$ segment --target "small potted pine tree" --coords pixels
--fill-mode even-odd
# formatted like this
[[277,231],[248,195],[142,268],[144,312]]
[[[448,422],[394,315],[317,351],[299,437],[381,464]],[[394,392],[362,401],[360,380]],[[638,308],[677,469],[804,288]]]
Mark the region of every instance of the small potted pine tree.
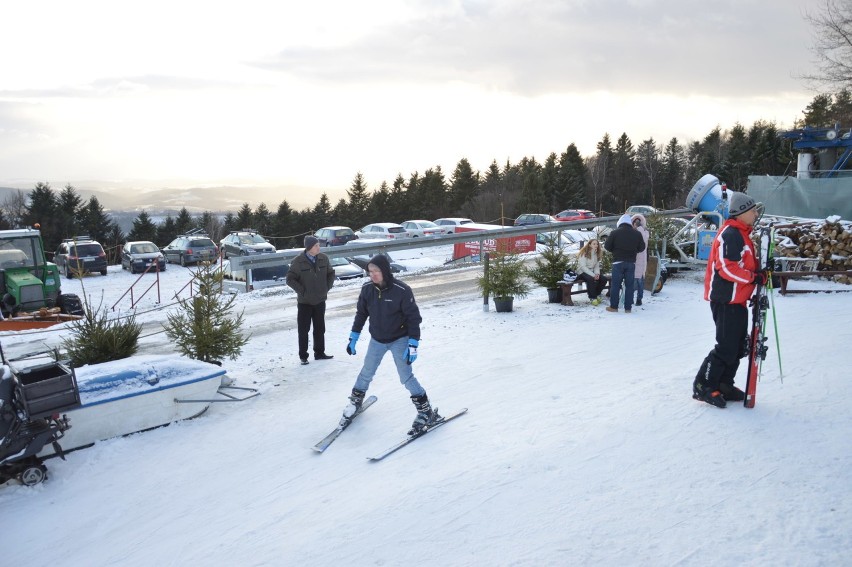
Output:
[[527,273],[534,283],[547,288],[549,303],[562,303],[562,289],[558,286],[557,282],[563,279],[565,273],[572,265],[572,261],[559,244],[558,238],[554,235],[547,235],[545,243],[546,247],[535,261],[535,266],[529,269]]
[[495,308],[497,312],[513,312],[513,301],[515,297],[522,298],[528,295],[530,287],[526,279],[526,271],[523,265],[523,261],[515,254],[502,252],[497,252],[490,257],[483,275],[477,278],[477,285],[482,292],[494,299]]

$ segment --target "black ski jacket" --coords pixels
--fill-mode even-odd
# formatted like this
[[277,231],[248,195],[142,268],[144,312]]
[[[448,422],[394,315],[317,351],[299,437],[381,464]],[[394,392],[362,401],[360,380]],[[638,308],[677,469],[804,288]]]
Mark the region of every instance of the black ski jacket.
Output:
[[359,296],[352,331],[360,333],[369,317],[369,332],[372,338],[381,343],[390,343],[405,336],[420,340],[420,324],[422,319],[411,288],[406,284],[393,278],[388,260],[384,256],[378,255],[369,261],[380,268],[383,274],[383,287],[379,287],[371,282],[363,285]]
[[636,262],[636,257],[638,253],[645,250],[645,243],[642,235],[628,223],[623,223],[610,233],[603,247],[613,255],[613,262]]

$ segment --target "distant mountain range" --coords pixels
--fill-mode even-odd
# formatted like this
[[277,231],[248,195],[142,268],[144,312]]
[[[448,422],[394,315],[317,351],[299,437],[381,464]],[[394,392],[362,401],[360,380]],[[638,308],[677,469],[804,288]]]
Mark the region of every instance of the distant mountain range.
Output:
[[[75,190],[86,201],[93,195],[107,211],[140,212],[144,210],[148,213],[178,211],[184,207],[193,215],[206,211],[217,212],[235,212],[246,202],[253,209],[263,202],[273,214],[285,198],[292,209],[299,210],[308,207],[313,207],[319,200],[323,190],[314,188],[292,187],[225,186],[182,189],[159,189],[149,190],[134,188],[88,189],[75,186]],[[10,195],[19,190],[27,194],[34,188],[34,184],[25,188],[0,187],[0,204]],[[333,204],[344,195],[342,190],[340,195],[333,196],[329,191],[329,198]],[[65,186],[50,186],[58,194]]]

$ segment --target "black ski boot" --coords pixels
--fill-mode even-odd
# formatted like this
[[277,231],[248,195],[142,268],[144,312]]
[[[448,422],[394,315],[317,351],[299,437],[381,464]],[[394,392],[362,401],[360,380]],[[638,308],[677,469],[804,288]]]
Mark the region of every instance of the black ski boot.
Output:
[[697,400],[705,402],[716,407],[723,408],[727,407],[725,398],[719,390],[711,391],[697,381],[693,383],[693,398]]
[[353,389],[349,399],[349,405],[347,405],[343,412],[343,419],[348,420],[352,418],[362,406],[366,392],[361,390]]
[[719,390],[724,397],[727,402],[739,402],[744,401],[745,397],[745,393],[741,390],[732,384],[721,382],[719,388]]
[[413,422],[408,434],[413,435],[421,432],[427,427],[442,419],[437,410],[433,410],[426,394],[420,396],[411,396],[411,399],[418,413]]

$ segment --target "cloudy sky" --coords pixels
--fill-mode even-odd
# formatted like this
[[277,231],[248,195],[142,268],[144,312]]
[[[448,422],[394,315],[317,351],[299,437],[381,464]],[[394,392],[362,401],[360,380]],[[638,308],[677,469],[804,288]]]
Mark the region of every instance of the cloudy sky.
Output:
[[713,128],[768,119],[788,128],[814,96],[797,77],[811,62],[812,29],[802,15],[819,7],[820,0],[281,0],[125,2],[48,0],[4,3],[0,51],[0,185],[30,188],[36,180],[87,188],[96,184],[148,188],[233,184],[294,186],[333,193],[344,191],[360,170],[370,187],[440,165],[448,175],[462,157],[478,170],[531,155],[540,160],[574,143],[588,156],[605,133],[616,139],[624,131],[636,145],[652,136],[657,142],[699,140]]

